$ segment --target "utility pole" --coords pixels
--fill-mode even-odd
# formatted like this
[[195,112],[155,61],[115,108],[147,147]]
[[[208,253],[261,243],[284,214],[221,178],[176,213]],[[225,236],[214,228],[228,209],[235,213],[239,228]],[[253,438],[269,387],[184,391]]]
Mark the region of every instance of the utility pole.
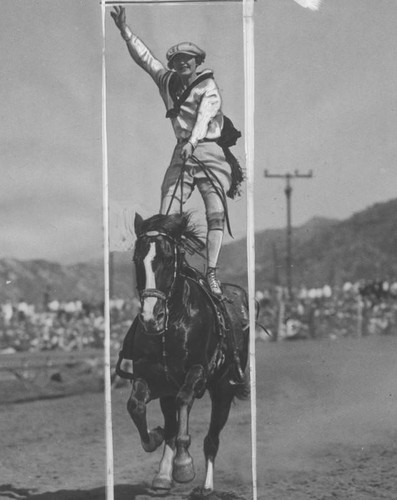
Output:
[[286,239],[286,269],[287,287],[289,299],[293,298],[292,297],[292,250],[291,237],[292,233],[291,218],[291,199],[292,191],[291,180],[299,178],[312,178],[313,174],[311,170],[306,174],[300,174],[296,169],[293,174],[289,173],[283,174],[272,174],[265,170],[263,175],[267,178],[280,178],[285,179],[286,183],[284,191],[286,196],[287,206],[287,216]]

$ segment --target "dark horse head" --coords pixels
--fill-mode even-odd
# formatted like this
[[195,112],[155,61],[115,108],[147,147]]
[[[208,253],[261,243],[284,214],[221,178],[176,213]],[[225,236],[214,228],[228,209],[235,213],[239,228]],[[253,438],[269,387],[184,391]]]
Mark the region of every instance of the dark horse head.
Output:
[[167,215],[158,214],[144,221],[139,214],[136,214],[134,226],[137,239],[134,252],[137,285],[141,303],[140,319],[147,334],[161,334],[166,330],[169,317],[169,302],[175,291],[180,270],[184,260],[185,249],[191,252],[202,250],[205,246],[198,234],[197,230],[191,222],[191,216],[187,213]]

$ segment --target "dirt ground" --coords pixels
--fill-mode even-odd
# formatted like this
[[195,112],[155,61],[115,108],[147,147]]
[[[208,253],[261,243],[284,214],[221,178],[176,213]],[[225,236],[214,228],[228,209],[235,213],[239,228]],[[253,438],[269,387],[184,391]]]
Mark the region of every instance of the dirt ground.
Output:
[[[257,344],[257,428],[258,500],[397,499],[397,338],[377,337],[328,341],[289,341]],[[0,405],[0,499],[68,500],[105,499],[105,457],[104,406],[102,394],[97,392],[54,399]],[[190,429],[192,440],[191,451],[196,467],[196,479],[188,485],[177,485],[169,494],[151,492],[150,485],[162,451],[147,454],[141,449],[137,434],[125,408],[129,388],[123,387],[113,391],[115,500],[164,498],[174,500],[193,498],[191,492],[202,483],[204,475],[202,443],[208,425],[209,400],[205,397],[193,406]],[[215,472],[216,494],[209,499],[252,499],[250,403],[237,401],[222,436]],[[154,427],[161,422],[157,403],[149,404],[149,424]]]

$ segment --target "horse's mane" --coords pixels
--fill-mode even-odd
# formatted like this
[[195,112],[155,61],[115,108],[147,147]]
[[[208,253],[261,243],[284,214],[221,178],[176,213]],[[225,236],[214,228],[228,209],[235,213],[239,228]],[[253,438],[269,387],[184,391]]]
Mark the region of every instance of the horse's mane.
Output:
[[157,214],[142,222],[141,232],[156,231],[163,232],[172,237],[190,253],[198,253],[205,248],[205,244],[197,227],[192,221],[192,214],[189,212],[185,212],[181,214],[177,213],[168,215],[161,214]]

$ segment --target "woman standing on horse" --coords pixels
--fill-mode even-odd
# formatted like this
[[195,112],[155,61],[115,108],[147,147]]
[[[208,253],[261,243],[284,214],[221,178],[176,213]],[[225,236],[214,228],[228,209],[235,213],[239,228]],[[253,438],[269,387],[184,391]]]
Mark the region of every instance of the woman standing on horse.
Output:
[[126,42],[130,54],[134,61],[150,75],[158,87],[167,110],[167,118],[170,118],[177,141],[173,155],[162,184],[160,213],[165,214],[179,211],[197,186],[205,204],[207,224],[207,281],[212,293],[217,296],[222,296],[221,285],[216,276],[216,268],[224,233],[226,206],[225,194],[229,191],[232,183],[231,167],[225,156],[225,151],[217,143],[220,137],[224,123],[224,116],[221,110],[221,97],[211,71],[207,69],[199,73],[196,68],[205,60],[205,52],[194,44],[189,42],[180,43],[170,48],[167,53],[168,69],[161,63],[127,25],[124,7],[115,7],[111,15],[123,38]]

